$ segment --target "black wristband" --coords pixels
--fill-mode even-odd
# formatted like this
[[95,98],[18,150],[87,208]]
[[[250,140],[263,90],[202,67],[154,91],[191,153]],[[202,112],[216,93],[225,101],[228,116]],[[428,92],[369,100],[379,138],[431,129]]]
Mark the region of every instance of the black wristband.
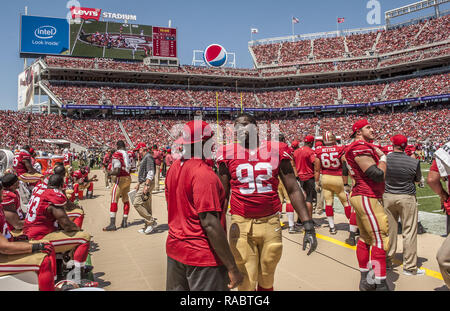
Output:
[[43,243],[39,243],[37,244],[33,244],[32,247],[32,253],[35,253],[40,251],[45,248],[44,247]]
[[315,232],[314,223],[312,220],[307,220],[309,221],[302,222],[304,228],[306,232],[311,233]]

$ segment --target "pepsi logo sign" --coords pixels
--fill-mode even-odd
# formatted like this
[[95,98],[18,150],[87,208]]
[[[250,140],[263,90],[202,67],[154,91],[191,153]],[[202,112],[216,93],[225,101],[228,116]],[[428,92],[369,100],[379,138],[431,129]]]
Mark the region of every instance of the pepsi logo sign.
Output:
[[225,49],[220,45],[216,44],[212,44],[207,47],[204,52],[204,59],[205,63],[212,67],[221,67],[225,65],[227,61],[227,53]]
[[42,26],[38,28],[37,28],[34,33],[35,33],[35,36],[40,39],[50,39],[54,37],[56,35],[57,31],[55,27],[51,26]]

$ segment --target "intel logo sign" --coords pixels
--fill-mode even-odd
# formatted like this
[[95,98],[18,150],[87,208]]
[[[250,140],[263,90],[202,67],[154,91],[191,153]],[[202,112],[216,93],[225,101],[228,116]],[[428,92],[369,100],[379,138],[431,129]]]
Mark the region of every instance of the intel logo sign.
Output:
[[37,28],[34,33],[35,33],[35,36],[40,39],[50,39],[54,37],[56,35],[57,31],[55,27],[51,26],[42,26],[38,28]]

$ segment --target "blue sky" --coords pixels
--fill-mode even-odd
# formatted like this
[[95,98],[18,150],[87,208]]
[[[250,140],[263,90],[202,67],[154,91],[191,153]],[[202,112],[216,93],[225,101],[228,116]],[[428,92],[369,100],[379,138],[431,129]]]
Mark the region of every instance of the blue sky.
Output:
[[[98,8],[111,12],[137,14],[137,23],[158,26],[168,26],[168,19],[172,20],[172,26],[178,28],[178,52],[181,64],[191,64],[194,49],[202,50],[211,43],[221,44],[230,52],[236,53],[237,67],[244,68],[252,68],[252,61],[248,51],[248,42],[250,38],[250,28],[254,27],[259,29],[259,34],[253,36],[257,39],[290,35],[292,15],[300,19],[300,23],[295,25],[296,34],[336,30],[336,17],[345,17],[345,23],[339,26],[344,29],[371,27],[365,19],[369,11],[366,7],[368,0],[324,0],[320,1],[288,0],[246,0],[212,1],[198,0],[194,1],[172,0],[149,1],[135,0],[80,0],[81,7]],[[2,3],[4,12],[3,23],[5,28],[3,32],[3,45],[0,51],[0,59],[2,71],[0,75],[0,89],[3,99],[0,109],[17,110],[17,76],[23,69],[23,60],[19,58],[19,16],[24,13],[24,7],[28,5],[28,15],[58,17],[66,17],[68,10],[65,6],[70,2],[66,0],[15,0]],[[381,4],[381,24],[385,25],[384,16],[385,11],[415,2],[411,0],[378,0]],[[419,14],[432,14],[433,10],[429,9]],[[444,5],[443,9],[449,9],[449,5]],[[401,17],[394,22],[401,22]]]

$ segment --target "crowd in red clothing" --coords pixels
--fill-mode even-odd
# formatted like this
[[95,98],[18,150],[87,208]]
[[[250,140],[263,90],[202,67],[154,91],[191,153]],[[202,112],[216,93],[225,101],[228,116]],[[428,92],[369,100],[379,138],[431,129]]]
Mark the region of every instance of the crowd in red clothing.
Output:
[[[242,100],[243,106],[253,108],[330,105],[340,102],[346,104],[365,103],[386,100],[393,100],[414,97],[444,94],[450,94],[450,74],[444,74],[412,79],[395,81],[385,83],[336,87],[306,88],[300,88],[296,90],[259,92],[242,91]],[[121,87],[90,85],[58,84],[50,83],[49,88],[64,104],[97,105],[152,106],[190,106],[215,107],[217,102],[216,91],[218,95],[219,107],[241,107],[241,92],[229,90],[203,90],[193,89],[189,90],[170,88],[155,88]],[[339,88],[342,92],[339,97]]]
[[[450,128],[446,125],[450,116],[450,110],[448,106],[438,107],[405,112],[334,115],[321,115],[313,117],[309,115],[283,118],[276,118],[264,117],[258,121],[259,125],[267,125],[268,129],[273,125],[279,125],[281,130],[290,141],[300,139],[309,134],[314,134],[314,130],[317,124],[323,130],[331,131],[338,135],[342,135],[344,139],[349,139],[348,135],[351,131],[350,126],[359,118],[368,118],[377,130],[377,142],[382,143],[388,143],[389,137],[401,133],[420,141],[430,140],[434,142],[442,143],[450,138]],[[50,145],[40,141],[44,139],[65,139],[89,148],[114,147],[117,140],[126,140],[119,126],[118,120],[110,119],[74,119],[53,114],[49,115],[24,113],[9,111],[0,111],[0,126],[1,130],[0,143],[1,148],[13,149],[21,145],[30,144],[37,150],[51,150]],[[173,116],[122,117],[121,121],[131,141],[135,143],[142,142],[164,146],[170,146],[180,133],[175,127],[176,125],[181,129],[190,117],[183,115]],[[224,129],[226,124],[232,124],[232,118],[221,116],[220,126]],[[207,122],[216,124],[216,119],[211,119]]]
[[[436,19],[425,20],[415,24],[392,29],[353,35],[323,38],[311,40],[302,40],[294,42],[285,42],[255,45],[251,47],[255,56],[255,60],[258,65],[283,65],[304,62],[308,60],[308,56],[314,56],[314,60],[327,59],[336,59],[348,57],[353,57],[370,56],[369,51],[379,55],[445,41],[449,39],[450,14]],[[363,69],[372,64],[361,63]],[[380,38],[376,41],[379,34]]]

